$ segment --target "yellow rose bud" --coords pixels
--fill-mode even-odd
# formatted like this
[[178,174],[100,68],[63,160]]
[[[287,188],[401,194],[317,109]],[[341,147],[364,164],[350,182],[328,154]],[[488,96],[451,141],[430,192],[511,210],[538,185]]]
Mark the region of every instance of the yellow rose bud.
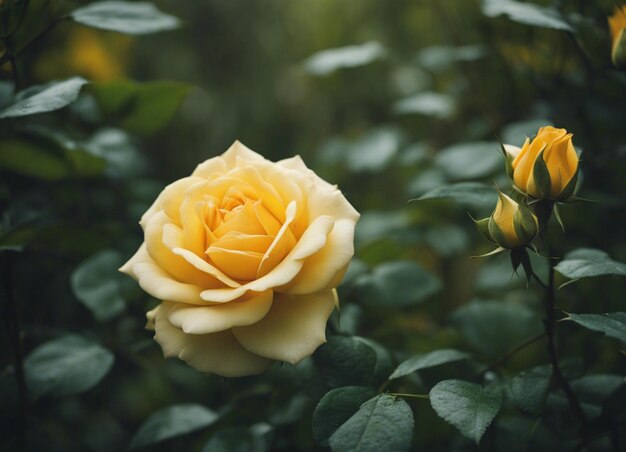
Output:
[[499,198],[494,211],[489,219],[487,226],[489,235],[492,241],[504,248],[513,249],[521,247],[530,243],[535,237],[539,230],[537,218],[525,204],[516,202],[504,193],[498,192]]
[[615,7],[613,15],[608,18],[609,26],[612,40],[611,55],[613,63],[617,66],[626,66],[626,33],[623,32],[626,28],[626,6]]
[[521,191],[535,198],[544,198],[556,200],[563,200],[572,195],[576,184],[578,169],[578,157],[572,142],[572,134],[564,130],[548,126],[539,129],[536,136],[532,141],[527,138],[523,146],[511,163],[514,185]]
[[308,356],[325,341],[326,322],[337,304],[336,288],[346,270],[353,253],[354,228],[359,215],[336,187],[324,181],[311,171],[298,156],[276,162],[270,162],[237,141],[226,153],[201,163],[191,175],[167,186],[140,220],[144,235],[144,242],[136,253],[120,270],[136,279],[144,290],[162,302],[148,314],[148,328],[155,330],[155,337],[166,357],[178,357],[199,370],[225,376],[241,376],[261,373],[275,361],[296,363]]

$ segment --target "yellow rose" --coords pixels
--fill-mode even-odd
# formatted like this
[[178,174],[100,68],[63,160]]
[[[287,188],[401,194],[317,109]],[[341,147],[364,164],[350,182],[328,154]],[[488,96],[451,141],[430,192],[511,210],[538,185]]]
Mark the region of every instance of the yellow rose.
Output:
[[614,8],[614,13],[608,19],[612,41],[611,54],[613,63],[617,66],[622,66],[626,65],[626,35],[624,31],[626,28],[626,6],[622,6]]
[[511,249],[519,248],[528,244],[535,238],[539,230],[538,219],[525,204],[516,202],[504,193],[498,192],[499,197],[494,211],[489,218],[477,222],[478,227],[486,237],[497,244],[502,248]]
[[572,135],[565,130],[547,126],[540,129],[532,142],[528,137],[521,149],[510,145],[505,145],[504,148],[510,159],[510,167],[514,184],[519,190],[535,198],[545,198],[555,200],[564,200],[573,194],[577,179],[579,162],[577,154],[572,143]]
[[335,186],[327,183],[306,167],[299,156],[274,163],[265,159],[237,141],[224,154],[201,163],[190,176],[177,181],[165,188],[141,219],[145,241],[136,253],[120,270],[136,279],[144,290],[163,302],[148,314],[148,326],[155,329],[155,339],[161,346],[166,357],[176,356],[199,370],[224,376],[243,376],[263,372],[276,360],[295,363],[308,356],[325,341],[325,325],[337,302],[336,287],[343,276],[353,253],[354,227],[360,216]]

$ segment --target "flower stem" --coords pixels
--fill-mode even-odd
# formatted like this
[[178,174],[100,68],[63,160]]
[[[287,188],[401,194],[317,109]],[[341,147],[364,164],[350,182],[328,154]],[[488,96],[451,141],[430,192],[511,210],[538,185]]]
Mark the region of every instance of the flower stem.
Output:
[[521,343],[506,352],[488,365],[481,371],[480,371],[479,375],[483,375],[487,372],[499,366],[507,360],[508,358],[532,344],[546,336],[546,332],[542,330],[542,332],[529,338],[525,340]]
[[28,399],[27,389],[24,371],[23,358],[23,351],[21,339],[19,317],[15,301],[13,282],[13,257],[10,251],[4,251],[0,253],[2,266],[3,283],[5,292],[2,305],[3,315],[6,321],[10,345],[13,353],[14,367],[15,375],[17,380],[20,409],[18,417],[19,443],[19,450],[26,450],[26,419]]
[[[577,397],[568,381],[564,376],[560,367],[557,355],[555,341],[555,326],[557,322],[556,314],[557,310],[554,287],[554,266],[551,261],[549,272],[549,279],[548,284],[540,284],[544,289],[544,299],[545,317],[544,322],[547,341],[547,348],[549,359],[553,369],[553,378],[558,387],[564,392],[571,408],[574,414],[578,419],[581,425],[580,431],[581,435],[581,445],[587,442],[588,433],[587,418]],[[542,281],[533,272],[534,277],[538,282]]]
[[422,399],[429,399],[429,395],[425,394],[420,394],[400,393],[385,393],[388,395],[403,397],[415,398]]

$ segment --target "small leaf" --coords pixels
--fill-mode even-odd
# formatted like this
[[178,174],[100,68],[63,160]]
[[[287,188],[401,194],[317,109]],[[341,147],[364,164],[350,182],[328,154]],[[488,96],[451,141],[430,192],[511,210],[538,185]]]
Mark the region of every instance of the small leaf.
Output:
[[433,367],[452,362],[463,360],[470,359],[470,355],[466,353],[453,349],[442,349],[431,352],[414,356],[401,363],[390,376],[389,380],[400,378],[419,370]]
[[271,425],[264,423],[260,423],[247,427],[239,426],[227,427],[218,431],[213,434],[202,450],[202,452],[264,452],[269,450],[272,431]]
[[626,312],[613,312],[615,313],[599,314],[574,314],[570,313],[567,319],[573,321],[586,328],[594,331],[603,333],[626,344]]
[[386,49],[378,42],[371,41],[364,44],[324,50],[316,53],[309,57],[304,63],[304,67],[307,72],[314,75],[322,76],[330,74],[340,69],[356,67],[366,65],[386,57],[387,53]]
[[81,393],[97,385],[108,372],[113,364],[114,358],[111,352],[97,344],[78,336],[71,335],[50,341],[36,348],[27,357],[24,364],[29,391],[36,397],[46,394],[61,396]]
[[153,4],[145,2],[103,1],[89,4],[76,10],[70,14],[73,20],[81,24],[100,29],[135,35],[149,34],[179,28],[180,22],[176,17],[160,12]]
[[432,406],[439,416],[454,426],[465,436],[473,440],[478,444],[485,431],[500,410],[502,403],[502,395],[499,388],[491,386],[485,388],[477,384],[459,380],[447,380],[440,382],[431,389],[429,396]]
[[606,275],[613,275],[626,276],[626,264],[611,259],[608,254],[600,250],[588,248],[581,248],[567,254],[564,259],[555,266],[555,270],[568,278],[573,279],[565,284],[568,284],[582,278]]
[[502,15],[506,15],[513,21],[526,25],[570,31],[574,31],[572,28],[556,10],[552,8],[544,7],[534,4],[511,0],[483,0],[482,5],[482,9],[484,14],[490,17],[496,17]]
[[333,452],[355,451],[366,452],[377,452],[385,450],[401,452],[409,450],[411,445],[414,419],[411,409],[404,400],[385,394],[381,394],[363,404],[359,410],[342,425],[330,438],[329,443]]
[[454,63],[463,62],[471,62],[483,58],[487,53],[485,47],[478,45],[467,45],[458,47],[446,46],[433,46],[425,48],[419,52],[416,59],[420,66],[436,72],[440,72],[453,66]]
[[62,179],[68,176],[70,172],[69,166],[62,156],[38,140],[28,139],[25,137],[15,137],[11,138],[0,138],[0,168],[25,176],[48,181],[54,181]]
[[372,385],[376,363],[376,353],[372,348],[363,342],[350,337],[337,336],[333,336],[314,353],[314,360],[329,386],[333,387],[353,385]]
[[313,414],[312,422],[313,434],[317,443],[323,446],[327,446],[329,439],[335,431],[353,415],[357,412],[362,404],[376,395],[376,392],[371,388],[359,386],[346,386],[331,390],[320,400]]
[[151,415],[141,426],[132,439],[130,446],[131,449],[150,445],[197,430],[207,427],[215,422],[218,418],[217,414],[201,405],[195,404],[179,404],[162,409]]
[[354,288],[360,301],[373,305],[403,308],[417,305],[441,290],[442,285],[439,279],[425,270],[418,263],[407,261],[393,261],[379,265],[370,273],[362,275],[355,280]]
[[551,366],[543,365],[545,366],[538,366],[523,372],[514,377],[510,383],[513,402],[523,411],[538,417],[542,413],[548,394],[552,371]]
[[125,303],[121,296],[117,269],[124,263],[118,252],[110,250],[105,250],[82,262],[73,273],[71,279],[71,285],[75,295],[93,314],[98,321],[105,321],[114,317],[124,309]]
[[370,131],[350,146],[347,156],[346,165],[352,171],[379,171],[385,167],[397,153],[400,145],[401,135],[397,129],[390,127],[381,127]]
[[416,200],[417,201],[443,199],[450,199],[461,204],[481,208],[484,210],[491,210],[496,205],[497,195],[492,187],[486,184],[477,182],[462,182],[436,188],[426,193]]
[[453,145],[441,150],[435,157],[435,164],[439,167],[453,180],[464,180],[482,178],[490,175],[499,170],[502,164],[502,157],[499,151],[499,144],[492,142],[468,142]]
[[0,118],[18,117],[48,112],[60,109],[75,101],[83,85],[89,82],[80,77],[75,77],[64,81],[53,82],[44,86],[34,87],[29,89],[22,98],[12,105],[0,112]]
[[422,93],[398,100],[392,106],[393,111],[398,114],[419,114],[427,116],[432,116],[441,119],[445,119],[454,115],[456,108],[454,100],[450,95],[433,92],[422,92]]

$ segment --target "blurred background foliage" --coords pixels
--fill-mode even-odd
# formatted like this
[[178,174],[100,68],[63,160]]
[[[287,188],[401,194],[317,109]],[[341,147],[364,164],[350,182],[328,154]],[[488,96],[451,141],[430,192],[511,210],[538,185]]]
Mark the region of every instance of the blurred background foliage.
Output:
[[[513,274],[506,257],[470,261],[469,257],[490,251],[466,213],[482,218],[494,208],[495,194],[488,184],[508,187],[498,141],[519,146],[542,125],[553,124],[574,133],[574,145],[582,152],[582,196],[596,201],[563,206],[565,236],[555,226],[550,232],[555,257],[580,247],[601,248],[617,261],[626,261],[625,234],[626,74],[612,66],[606,18],[615,7],[614,1],[535,1],[534,15],[506,0],[371,0],[155,1],[159,9],[182,20],[179,28],[143,37],[92,28],[65,20],[37,38],[56,19],[89,2],[4,0],[0,9],[29,6],[17,33],[7,38],[11,18],[2,17],[3,55],[33,41],[16,59],[17,78],[8,60],[0,68],[0,111],[44,89],[20,90],[68,78],[78,99],[60,111],[0,119],[0,204],[2,211],[3,286],[14,294],[21,325],[30,401],[25,413],[29,450],[64,451],[146,447],[152,450],[320,450],[334,431],[318,431],[313,413],[321,397],[332,388],[355,385],[378,389],[382,383],[399,392],[426,393],[439,381],[451,378],[507,385],[510,378],[548,361],[541,340],[499,362],[498,357],[542,330],[540,293]],[[338,186],[362,215],[356,235],[356,258],[340,290],[342,312],[329,323],[329,343],[298,366],[277,365],[265,376],[226,380],[201,374],[178,361],[164,359],[144,326],[146,308],[155,304],[133,282],[115,272],[143,239],[136,221],[166,184],[189,174],[198,163],[223,152],[236,138],[273,161],[299,153],[318,174]],[[625,397],[623,344],[567,321],[557,325],[559,352],[568,377],[575,382],[597,438],[588,450],[624,450]],[[529,392],[509,390],[504,405],[481,441],[481,450],[570,450],[576,437],[563,396],[556,390],[528,410]],[[598,313],[624,311],[624,279],[609,276],[583,280],[558,291],[558,304],[564,312]],[[427,401],[407,398],[416,422],[410,443],[415,450],[475,450],[479,447],[437,416]],[[17,449],[21,415],[9,329],[2,341],[0,448]],[[416,354],[452,348],[471,354],[384,383],[398,363]],[[456,203],[441,198],[441,187],[457,183]],[[548,384],[547,372],[535,369],[533,388]],[[532,258],[537,271],[545,276],[545,260]],[[183,411],[166,411],[144,423],[154,413],[172,406]]]

